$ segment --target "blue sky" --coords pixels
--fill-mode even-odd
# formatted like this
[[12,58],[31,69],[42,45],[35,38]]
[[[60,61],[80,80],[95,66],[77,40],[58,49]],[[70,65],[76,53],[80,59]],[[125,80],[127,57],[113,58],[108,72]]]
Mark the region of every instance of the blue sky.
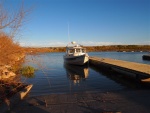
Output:
[[[70,41],[75,41],[86,46],[90,45],[91,46],[106,45],[129,44],[143,44],[141,45],[150,44],[150,0],[24,0],[24,5],[25,9],[33,8],[29,15],[27,15],[26,20],[22,28],[21,33],[21,38],[19,38],[20,44],[23,46],[40,46],[44,47],[57,46],[65,46],[69,42],[68,33],[68,22],[69,24],[69,33]],[[12,7],[14,10],[20,6],[21,0],[6,0],[6,6]]]

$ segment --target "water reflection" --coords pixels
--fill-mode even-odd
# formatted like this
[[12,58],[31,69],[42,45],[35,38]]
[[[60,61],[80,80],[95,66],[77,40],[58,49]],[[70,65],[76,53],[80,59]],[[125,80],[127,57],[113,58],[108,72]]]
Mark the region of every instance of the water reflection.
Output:
[[139,80],[136,78],[130,77],[132,76],[125,75],[115,72],[111,70],[107,70],[107,72],[104,68],[100,67],[102,68],[98,68],[92,65],[89,66],[89,67],[94,70],[100,73],[101,75],[105,76],[110,79],[123,86],[126,86],[127,88],[138,89],[150,89],[150,78],[143,80]]
[[67,77],[72,81],[73,81],[74,84],[77,84],[81,82],[82,81],[83,81],[88,78],[89,73],[89,69],[87,65],[83,66],[78,66],[74,65],[64,64],[65,70],[66,68]]
[[35,76],[35,74],[34,73],[31,73],[27,74],[22,74],[23,77],[28,78],[34,78]]

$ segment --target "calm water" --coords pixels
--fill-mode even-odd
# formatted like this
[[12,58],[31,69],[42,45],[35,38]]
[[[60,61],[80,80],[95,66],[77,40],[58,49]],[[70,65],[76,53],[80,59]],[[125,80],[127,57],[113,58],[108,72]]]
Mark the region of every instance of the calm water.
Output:
[[[35,73],[35,75],[31,78],[27,78],[22,76],[22,81],[24,82],[33,84],[33,87],[30,93],[31,96],[38,95],[43,95],[55,93],[67,93],[86,92],[91,92],[100,91],[102,92],[107,91],[120,90],[124,90],[130,88],[137,88],[138,86],[132,82],[127,82],[129,81],[115,79],[113,74],[109,74],[102,72],[96,71],[90,66],[75,66],[65,65],[63,61],[63,57],[64,53],[45,53],[47,54],[42,54],[34,56],[30,55],[26,56],[26,61],[24,65],[30,65],[38,69]],[[143,54],[147,54],[149,53],[139,52],[124,52],[126,53],[120,52],[91,52],[90,51],[89,56],[95,56],[111,58],[129,61],[141,63],[148,64],[150,65],[150,61],[146,61],[142,60],[142,56]]]

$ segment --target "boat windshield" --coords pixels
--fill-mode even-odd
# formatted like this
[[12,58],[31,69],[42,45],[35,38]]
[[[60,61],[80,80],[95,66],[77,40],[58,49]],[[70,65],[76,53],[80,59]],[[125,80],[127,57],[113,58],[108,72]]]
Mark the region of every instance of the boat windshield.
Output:
[[84,49],[76,49],[76,52],[80,53],[78,52],[82,53],[85,53],[87,51]]
[[74,53],[76,51],[74,49],[70,49],[69,48],[68,53]]
[[76,52],[80,52],[80,49],[76,49]]
[[71,54],[76,53],[86,53],[86,49],[84,48],[85,49],[77,48],[75,49],[69,49],[68,48],[67,53]]

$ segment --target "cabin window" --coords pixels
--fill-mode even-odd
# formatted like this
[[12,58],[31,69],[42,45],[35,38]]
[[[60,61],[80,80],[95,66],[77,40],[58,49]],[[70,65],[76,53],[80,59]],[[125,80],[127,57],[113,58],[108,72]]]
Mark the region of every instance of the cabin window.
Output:
[[84,49],[82,49],[82,52],[85,53],[87,51]]
[[76,52],[80,52],[80,49],[76,49]]
[[74,49],[72,49],[68,51],[70,52],[68,53],[74,53]]

